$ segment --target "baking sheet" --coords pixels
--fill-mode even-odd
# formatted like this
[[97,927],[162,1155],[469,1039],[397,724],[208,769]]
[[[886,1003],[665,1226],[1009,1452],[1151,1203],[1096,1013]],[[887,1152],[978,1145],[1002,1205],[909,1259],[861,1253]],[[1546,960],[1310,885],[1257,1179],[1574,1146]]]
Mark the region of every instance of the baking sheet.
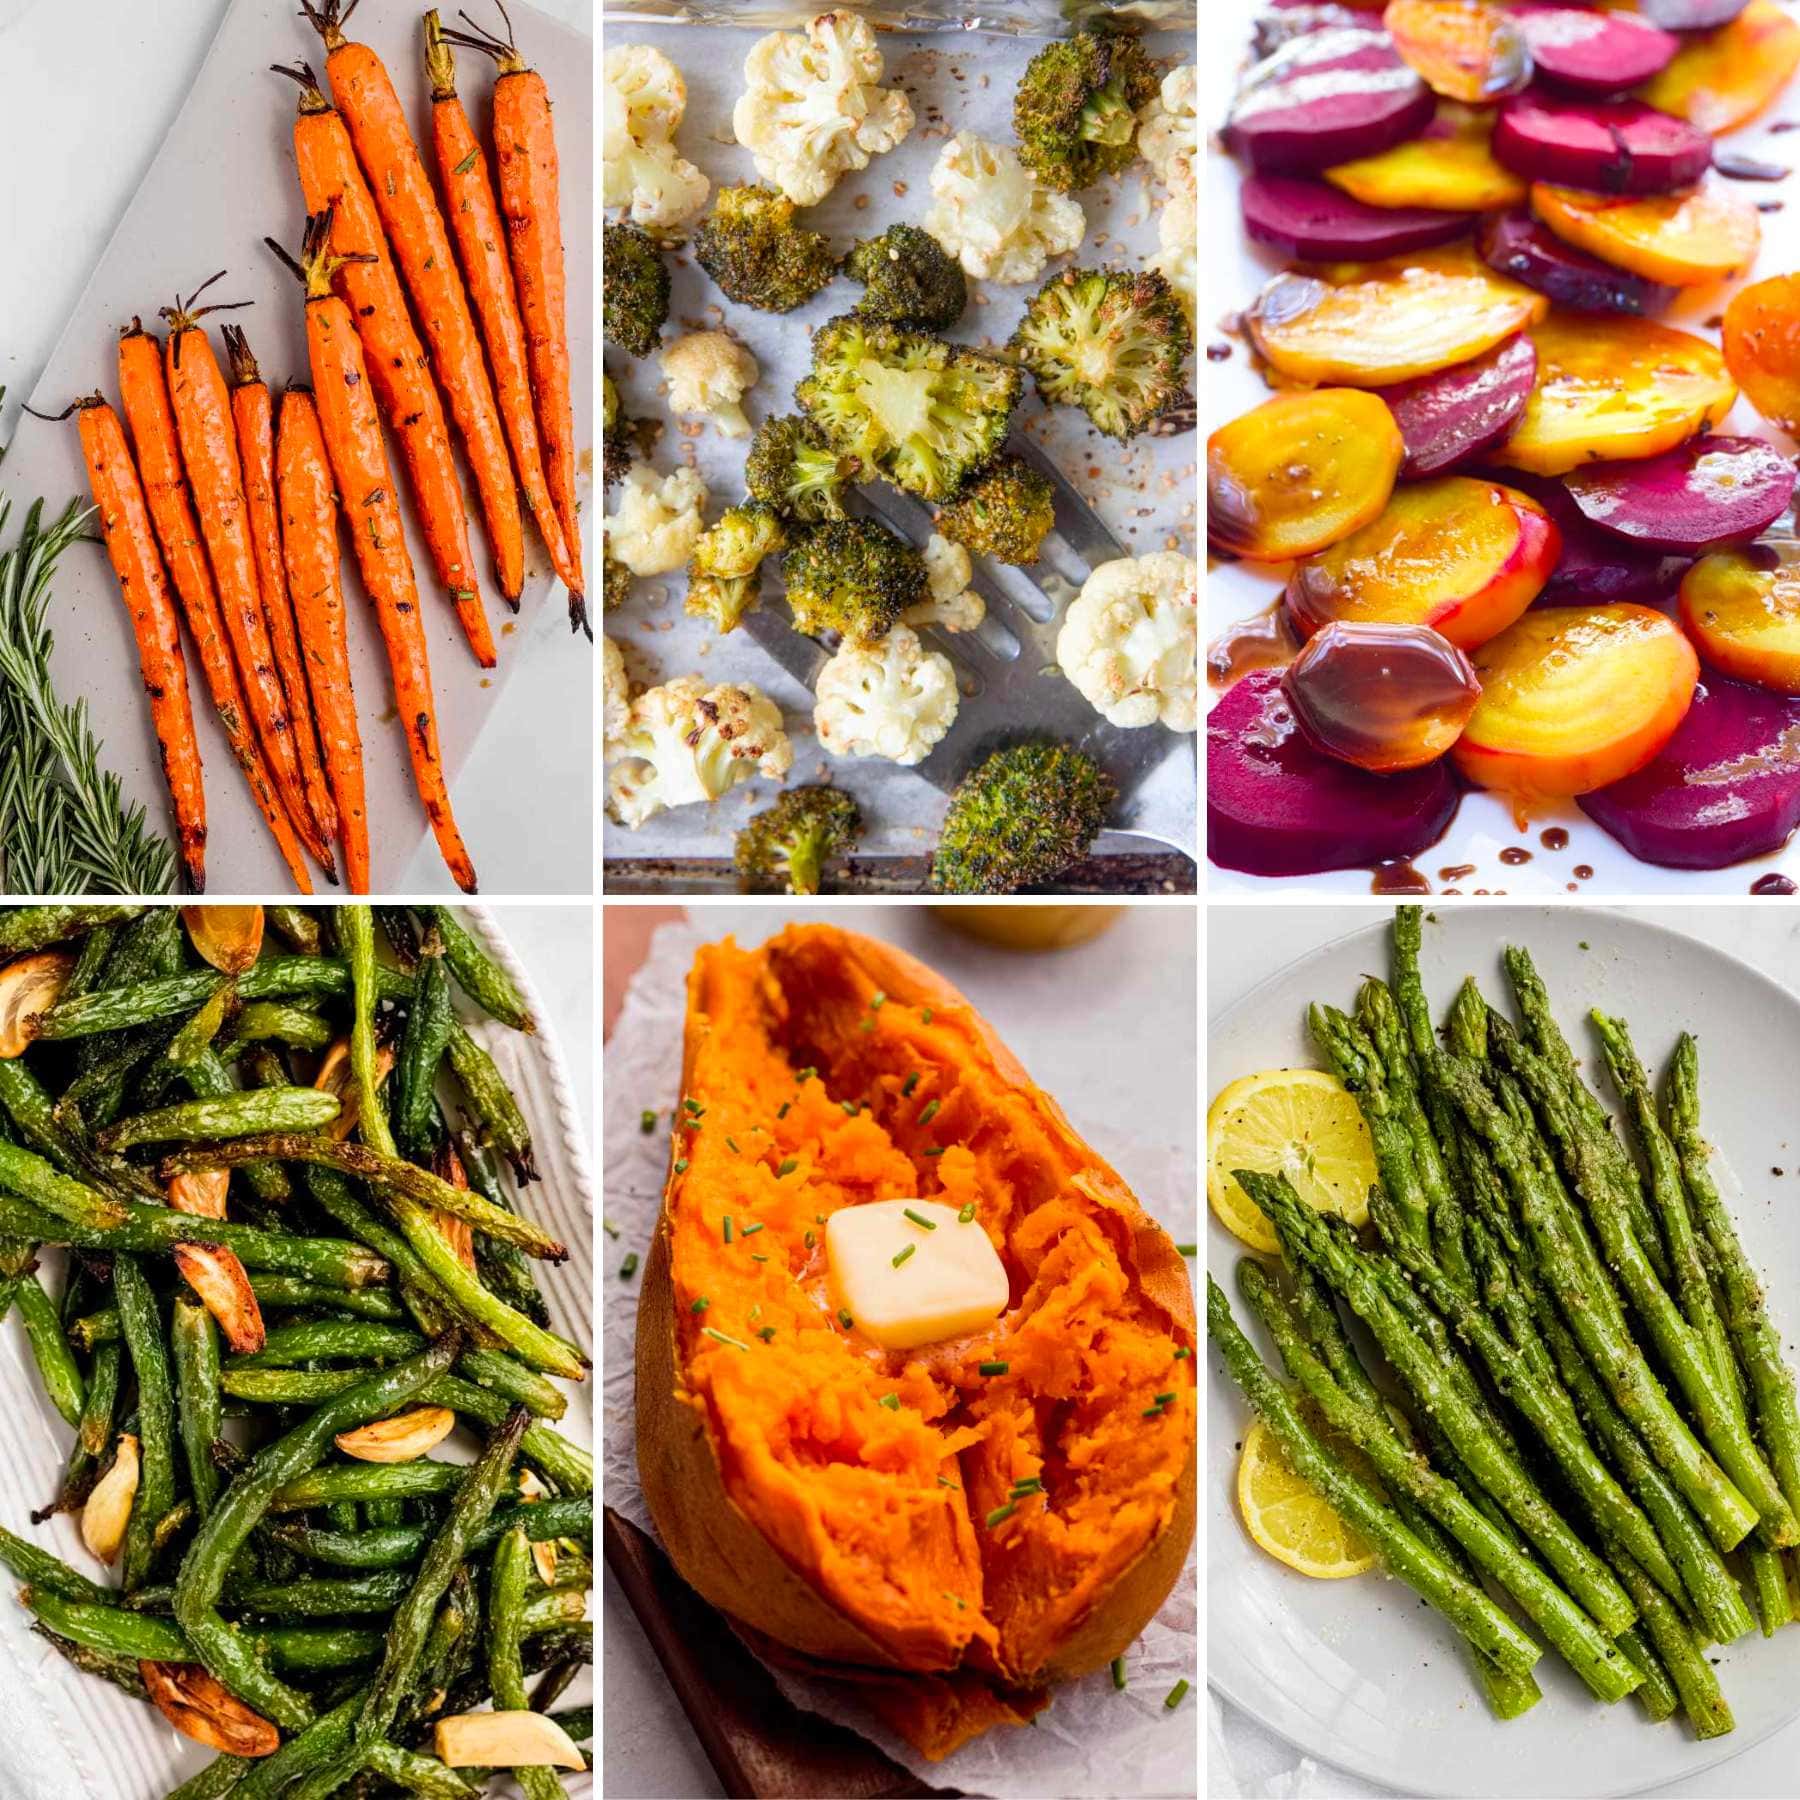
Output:
[[[687,673],[756,683],[781,707],[796,755],[788,784],[832,779],[855,795],[865,810],[864,856],[919,855],[935,842],[946,802],[943,794],[918,772],[873,759],[827,758],[812,735],[812,697],[741,630],[723,638],[682,610],[686,578],[680,571],[635,582],[628,602],[606,618],[634,681],[648,685]],[[842,180],[806,220],[842,248],[895,222],[920,222],[930,202],[929,174],[945,141],[960,129],[1010,143],[1012,91],[1037,42],[976,32],[949,46],[939,36],[883,33],[884,86],[901,86],[912,100],[917,122],[903,143]],[[1029,384],[1014,426],[1055,461],[1133,555],[1166,548],[1197,556],[1197,440],[1193,434],[1118,443],[1094,432],[1078,409],[1042,406]],[[609,10],[602,27],[602,49],[641,42],[663,50],[684,73],[689,101],[676,146],[717,187],[757,180],[750,153],[735,143],[730,122],[753,32],[713,25],[658,25],[617,21]],[[666,258],[673,277],[668,344],[682,330],[727,329],[753,352],[761,374],[745,405],[752,424],[795,410],[791,390],[810,368],[809,332],[853,304],[858,290],[840,279],[792,314],[771,315],[727,301],[685,249]],[[665,422],[652,462],[664,472],[685,461],[698,469],[709,489],[708,519],[744,497],[742,470],[747,442],[668,413],[659,364],[607,346],[604,358],[628,416]],[[607,819],[603,845],[608,859],[729,857],[733,835],[750,812],[767,804],[777,784],[752,779],[715,804],[666,810],[633,831]],[[1157,214],[1168,195],[1141,159],[1122,176],[1079,193],[1090,230],[1077,256],[1049,264],[1142,263],[1159,249]],[[1142,812],[1146,828],[1194,853],[1195,738],[1150,727],[1171,741]],[[946,336],[972,344],[999,345],[1008,337],[1041,279],[1017,285],[970,280],[970,308]],[[1180,62],[1194,55],[1192,30],[1148,33],[1145,42],[1156,57]],[[1110,831],[1095,846],[1099,854],[1145,851],[1145,837]],[[933,754],[953,757],[963,718]],[[1018,573],[990,564],[1004,586]]]
[[[854,923],[920,957],[969,997],[1047,1091],[1060,1097],[1073,1124],[1124,1177],[1145,1207],[1181,1243],[1197,1233],[1198,1157],[1194,1088],[1196,977],[1193,909],[1178,905],[1132,907],[1100,938],[1073,950],[1029,956],[1000,950],[952,931],[925,908],[863,909]],[[790,1701],[854,1728],[929,1785],[992,1797],[1193,1795],[1197,1731],[1188,1705],[1169,1712],[1162,1703],[1178,1678],[1193,1679],[1198,1653],[1194,1552],[1187,1565],[1160,1611],[1126,1655],[1129,1686],[1120,1694],[1106,1670],[1054,1688],[1052,1703],[1030,1729],[996,1728],[945,1760],[931,1764],[866,1713],[778,1668],[771,1671]],[[608,1241],[603,1348],[603,1492],[606,1503],[655,1536],[637,1478],[633,1358],[640,1281],[617,1278],[625,1252],[647,1253],[659,1207],[668,1154],[666,1134],[641,1131],[642,1111],[670,1106],[679,1092],[686,975],[700,944],[731,934],[749,947],[797,919],[843,920],[842,908],[818,906],[709,907],[702,924],[670,923],[658,929],[607,1044],[603,1090],[604,1220],[618,1235]],[[1070,991],[1095,995],[1079,1034],[1068,1031]]]
[[[265,235],[296,248],[304,216],[291,146],[297,89],[267,66],[306,60],[323,75],[322,44],[290,0],[234,0],[178,116],[101,259],[29,400],[51,414],[99,387],[117,406],[116,331],[135,315],[154,327],[156,312],[224,266],[230,273],[207,297],[256,303],[231,317],[244,327],[271,390],[308,374],[299,286],[263,245]],[[549,822],[542,868],[484,861],[480,816],[517,808],[517,789],[464,794],[456,779],[504,686],[517,679],[544,683],[557,699],[542,712],[542,756],[585,767],[593,755],[591,650],[568,632],[565,595],[528,523],[525,589],[516,619],[497,593],[476,501],[469,500],[470,536],[500,657],[492,672],[475,665],[448,604],[439,597],[403,478],[399,482],[426,626],[443,756],[455,806],[485,891],[588,891],[592,803],[574,818]],[[60,568],[50,608],[56,685],[67,698],[85,697],[106,762],[159,829],[170,815],[129,624],[103,547],[75,547]],[[520,51],[546,74],[556,106],[574,401],[584,521],[591,512],[593,245],[592,43],[588,38],[522,4],[510,6]],[[394,892],[427,832],[395,710],[385,651],[346,543],[343,563],[352,665],[367,776],[373,890]],[[214,896],[288,892],[291,881],[206,699],[201,672],[190,650],[189,684],[207,779],[209,892]],[[3,487],[19,503],[42,493],[54,506],[89,493],[73,420],[58,427],[23,418],[5,457]],[[417,8],[372,4],[358,9],[351,32],[383,55],[429,167],[429,96]],[[459,51],[458,81],[474,126],[487,142],[491,63]],[[455,892],[440,859],[427,861],[434,888]],[[215,319],[207,321],[215,352],[224,361]]]

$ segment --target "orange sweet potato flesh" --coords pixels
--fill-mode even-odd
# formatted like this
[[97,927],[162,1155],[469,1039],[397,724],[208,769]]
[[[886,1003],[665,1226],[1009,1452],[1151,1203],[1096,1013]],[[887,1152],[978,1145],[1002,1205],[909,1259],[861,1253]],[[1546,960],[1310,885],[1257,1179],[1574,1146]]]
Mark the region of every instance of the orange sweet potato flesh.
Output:
[[1716,136],[1748,123],[1776,97],[1800,63],[1800,27],[1775,0],[1752,0],[1738,17],[1717,30],[1690,34],[1672,61],[1639,92],[1648,103],[1683,118]]
[[[1139,1633],[1178,1577],[1194,1527],[1196,1321],[1186,1266],[1171,1242],[958,993],[909,956],[833,926],[793,926],[755,952],[728,941],[703,948],[690,977],[681,1107],[672,1170],[640,1300],[637,1357],[638,1454],[646,1499],[677,1568],[706,1599],[795,1653],[827,1663],[945,1680],[904,1714],[928,1755],[1029,1707],[1022,1692],[1103,1666]],[[821,1220],[842,1206],[905,1196],[974,1204],[1011,1277],[1010,1307],[987,1331],[909,1352],[888,1352],[838,1321],[827,1298]],[[995,1528],[984,1521],[1028,1477],[1044,1485]],[[965,1676],[989,1687],[987,1702],[945,1701]],[[980,1363],[1008,1362],[1005,1376],[980,1377]],[[1174,1397],[1154,1419],[1142,1416],[1164,1392]]]
[[1419,136],[1384,151],[1326,169],[1324,179],[1367,205],[1390,208],[1425,207],[1446,211],[1475,213],[1509,208],[1524,201],[1528,184],[1492,156],[1492,114],[1444,103],[1433,125]]
[[1759,414],[1792,434],[1800,425],[1800,275],[1776,275],[1739,290],[1726,304],[1721,336],[1726,367]]
[[1610,196],[1538,182],[1531,190],[1532,210],[1558,237],[1614,265],[1657,282],[1678,287],[1728,279],[1751,265],[1760,243],[1760,222],[1755,207],[1721,182],[1710,179],[1679,193],[1641,196]]

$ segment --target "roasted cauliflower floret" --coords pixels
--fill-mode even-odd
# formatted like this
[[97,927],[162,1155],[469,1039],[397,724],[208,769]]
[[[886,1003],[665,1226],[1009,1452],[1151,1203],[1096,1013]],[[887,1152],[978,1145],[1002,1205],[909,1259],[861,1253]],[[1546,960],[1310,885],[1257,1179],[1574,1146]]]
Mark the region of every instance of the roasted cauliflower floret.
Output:
[[1197,335],[1197,242],[1198,218],[1197,201],[1187,204],[1172,203],[1162,213],[1159,230],[1161,249],[1146,265],[1162,275],[1176,295],[1186,316],[1191,334]]
[[825,12],[811,20],[804,35],[775,32],[756,41],[744,63],[746,90],[734,107],[733,126],[737,140],[752,152],[757,172],[799,205],[814,205],[828,194],[844,172],[866,168],[872,156],[891,149],[905,137],[915,122],[911,104],[902,91],[878,87],[884,66],[871,26],[854,12]]
[[1176,552],[1155,552],[1142,557],[1119,559],[1094,569],[1066,614],[1057,639],[1057,661],[1065,676],[1110,723],[1127,729],[1160,723],[1179,733],[1197,729],[1197,569],[1193,560]]
[[603,635],[603,749],[605,761],[610,762],[618,752],[623,742],[625,725],[630,706],[630,684],[620,647],[609,637]]
[[845,517],[844,496],[850,482],[860,474],[860,463],[833,448],[813,421],[796,415],[784,415],[766,420],[755,433],[746,458],[745,483],[751,496],[776,508],[784,517],[799,523],[816,523]]
[[720,435],[729,438],[747,437],[752,429],[739,401],[757,381],[760,370],[750,351],[721,330],[686,333],[662,351],[658,360],[669,385],[668,399],[671,411],[681,415],[710,417]]
[[845,261],[845,273],[866,288],[855,310],[868,317],[929,331],[945,330],[963,314],[967,300],[966,280],[959,264],[933,235],[915,225],[894,224],[877,237],[858,242]]
[[640,463],[630,468],[620,489],[616,509],[602,521],[606,553],[637,578],[666,573],[685,564],[702,532],[707,489],[696,470],[683,466],[664,476],[648,464]]
[[706,176],[677,153],[672,139],[686,108],[685,84],[678,68],[662,51],[645,45],[629,45],[607,52],[604,63],[603,128],[603,204],[628,208],[633,222],[665,232],[696,214],[704,204],[710,187]]
[[796,400],[838,450],[857,457],[896,486],[928,500],[947,499],[1000,451],[1024,384],[1019,369],[995,357],[919,333],[849,315],[832,320],[814,334],[812,372],[795,387]]
[[945,656],[926,650],[914,632],[899,624],[874,643],[848,643],[824,665],[816,682],[814,720],[818,740],[833,756],[877,756],[905,766],[917,765],[944,736],[955,717],[959,699],[953,667]]
[[764,311],[782,313],[803,304],[834,278],[839,263],[825,236],[797,224],[795,203],[771,187],[751,185],[720,188],[713,209],[694,234],[695,259],[730,300]]
[[969,549],[1018,566],[1036,562],[1043,538],[1055,527],[1054,488],[1049,478],[1016,457],[1002,456],[938,511],[937,525],[945,536]]
[[1138,40],[1126,34],[1079,32],[1075,37],[1045,46],[1028,65],[1014,99],[1014,124],[1024,161],[1050,185],[1065,192],[1084,187],[1127,166],[1134,156],[1139,112],[1159,90],[1156,72]]
[[701,537],[695,547],[685,609],[688,613],[709,618],[720,633],[729,633],[759,601],[759,573],[763,559],[784,547],[786,535],[779,513],[763,502],[752,500],[728,509]]
[[603,338],[637,357],[649,356],[657,347],[660,331],[668,316],[671,286],[669,273],[653,240],[638,225],[608,222],[603,227]]
[[1199,155],[1196,66],[1182,64],[1163,77],[1159,91],[1139,113],[1138,149],[1168,189],[1173,200],[1185,199],[1189,206],[1197,206],[1197,171]]
[[792,766],[792,749],[776,705],[749,683],[708,686],[704,678],[690,674],[646,691],[629,706],[608,778],[608,806],[614,817],[632,828],[667,808],[716,799],[755,774],[779,778]]
[[930,585],[925,559],[909,544],[877,520],[858,518],[827,522],[805,532],[783,560],[782,571],[796,630],[812,635],[833,630],[849,640],[869,640],[882,636],[911,607],[929,601]]
[[1085,235],[1087,222],[1081,204],[1040,182],[1012,147],[961,131],[941,149],[929,179],[934,199],[923,220],[924,228],[958,260],[967,275],[1000,283],[1020,283],[1040,277],[1048,258],[1075,250]]
[[922,552],[930,590],[930,599],[908,608],[902,615],[903,623],[914,626],[935,625],[951,633],[975,630],[985,618],[985,601],[970,585],[973,570],[967,549],[934,531]]

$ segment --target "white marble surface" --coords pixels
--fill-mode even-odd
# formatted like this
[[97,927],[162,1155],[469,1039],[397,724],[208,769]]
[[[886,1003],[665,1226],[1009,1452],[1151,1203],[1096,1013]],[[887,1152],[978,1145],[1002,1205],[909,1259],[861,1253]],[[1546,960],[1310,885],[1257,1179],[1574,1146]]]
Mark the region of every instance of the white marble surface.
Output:
[[[1386,910],[1382,903],[1286,906],[1215,902],[1208,911],[1208,1017],[1218,1017],[1264,979],[1318,947],[1363,928]],[[1207,1793],[1301,1800],[1356,1800],[1389,1792],[1307,1760],[1244,1715],[1208,1694]],[[1703,939],[1771,975],[1800,994],[1800,907],[1774,900],[1745,900],[1732,905],[1662,905],[1631,908],[1644,920]],[[1800,1720],[1751,1750],[1688,1781],[1677,1781],[1648,1791],[1683,1800],[1792,1800],[1800,1751]],[[1800,1658],[1800,1636],[1772,1643],[1770,1651]]]
[[[0,382],[8,390],[0,414],[0,444],[5,444],[105,244],[124,213],[203,60],[229,0],[0,0],[0,70],[5,70],[7,99],[0,111],[0,167],[5,169],[7,245],[0,262]],[[535,721],[548,709],[593,708],[593,666],[585,646],[574,655],[564,627],[531,635],[535,677],[508,686],[457,782],[457,816],[493,891],[590,893],[593,845],[588,831],[545,831],[543,820],[584,820],[592,814],[592,772],[586,759],[559,765],[540,756]],[[398,886],[407,893],[443,891],[448,883],[427,834]],[[592,0],[533,0],[540,11],[592,31]],[[270,46],[269,61],[319,57],[295,5],[295,36]],[[277,82],[260,69],[247,69],[244,80]],[[522,803],[519,771],[529,772],[529,803]]]

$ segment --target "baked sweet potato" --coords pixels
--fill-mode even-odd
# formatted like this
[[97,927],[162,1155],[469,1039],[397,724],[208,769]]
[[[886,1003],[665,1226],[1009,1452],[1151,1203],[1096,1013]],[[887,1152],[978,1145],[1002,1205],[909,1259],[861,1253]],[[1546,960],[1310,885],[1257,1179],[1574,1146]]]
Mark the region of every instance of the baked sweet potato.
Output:
[[[1006,1696],[1101,1667],[1134,1640],[1178,1579],[1195,1526],[1196,1321],[1187,1268],[1174,1245],[960,994],[903,952],[832,926],[793,926],[756,951],[726,941],[703,949],[690,976],[683,1073],[669,1180],[639,1303],[636,1373],[638,1458],[645,1496],[676,1567],[705,1598],[754,1631],[814,1662],[920,1678],[967,1677],[990,1697],[976,1729],[1007,1716]],[[909,1351],[885,1350],[832,1309],[824,1264],[825,1221],[840,1208],[902,1196],[973,1208],[1010,1278],[1008,1307],[986,1330]],[[963,1741],[965,1708],[918,1707],[905,1727],[929,1756]]]

